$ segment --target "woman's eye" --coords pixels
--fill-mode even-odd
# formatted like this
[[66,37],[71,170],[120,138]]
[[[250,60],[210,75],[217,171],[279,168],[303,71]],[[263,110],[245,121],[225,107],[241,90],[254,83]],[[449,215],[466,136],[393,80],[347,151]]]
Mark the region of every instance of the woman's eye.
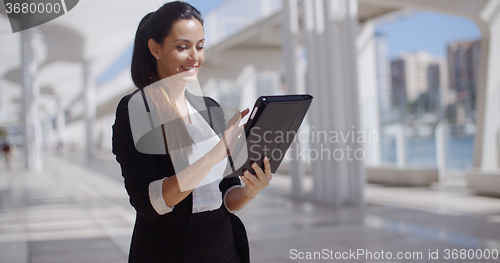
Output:
[[204,46],[199,46],[197,47],[199,51],[200,50],[204,49]]
[[185,46],[177,46],[177,48],[183,50],[187,49],[187,47]]

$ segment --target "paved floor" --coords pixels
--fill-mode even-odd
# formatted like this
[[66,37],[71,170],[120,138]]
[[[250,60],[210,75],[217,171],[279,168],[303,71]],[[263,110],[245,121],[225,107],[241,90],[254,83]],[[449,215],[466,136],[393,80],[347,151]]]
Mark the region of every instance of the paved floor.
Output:
[[[369,185],[366,190],[367,204],[364,208],[350,207],[337,208],[313,204],[309,202],[292,202],[287,196],[287,190],[290,183],[286,176],[276,175],[270,187],[266,189],[239,214],[248,229],[252,262],[282,262],[309,261],[292,258],[312,256],[333,257],[341,255],[349,258],[335,262],[455,262],[452,258],[445,260],[447,248],[452,256],[453,249],[457,249],[455,256],[460,257],[461,249],[465,252],[500,251],[500,199],[473,196],[463,186],[439,185],[429,188],[391,188]],[[111,155],[101,154],[95,162],[87,163],[78,156],[65,156],[46,155],[46,171],[39,173],[28,173],[22,170],[18,159],[11,170],[7,171],[2,159],[0,163],[0,262],[32,263],[47,262],[126,262],[131,232],[134,221],[134,211],[128,202],[128,197],[124,189],[119,167]],[[420,255],[422,259],[395,259],[400,251],[403,256]],[[459,260],[466,262],[500,262],[500,260],[475,260]],[[428,252],[438,253],[439,259],[431,259]],[[394,258],[387,261],[388,251]],[[382,256],[383,250],[384,259],[372,259]],[[357,256],[357,252],[366,254]]]

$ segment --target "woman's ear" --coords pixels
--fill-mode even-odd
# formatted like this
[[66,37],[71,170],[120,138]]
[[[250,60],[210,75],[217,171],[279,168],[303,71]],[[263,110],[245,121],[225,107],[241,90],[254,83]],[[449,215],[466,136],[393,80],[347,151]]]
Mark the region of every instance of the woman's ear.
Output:
[[148,40],[148,46],[151,53],[155,58],[158,58],[160,55],[161,46],[152,38]]

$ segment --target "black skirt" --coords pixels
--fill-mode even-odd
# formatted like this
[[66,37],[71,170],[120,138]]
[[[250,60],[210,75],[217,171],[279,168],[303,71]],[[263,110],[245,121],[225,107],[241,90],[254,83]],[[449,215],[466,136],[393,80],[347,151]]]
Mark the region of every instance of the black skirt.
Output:
[[239,263],[240,261],[239,256],[236,250],[229,213],[223,205],[219,209],[215,210],[192,214],[187,247],[186,262],[200,262],[233,263]]

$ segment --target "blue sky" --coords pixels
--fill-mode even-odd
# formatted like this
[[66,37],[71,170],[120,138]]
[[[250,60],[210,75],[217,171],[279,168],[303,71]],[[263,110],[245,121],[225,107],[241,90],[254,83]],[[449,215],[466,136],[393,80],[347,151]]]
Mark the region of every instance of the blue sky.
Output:
[[226,1],[227,0],[186,0],[185,2],[189,3],[190,4],[200,11],[203,14],[201,15],[205,15],[214,8]]
[[[469,19],[457,16],[433,12],[422,11],[400,19],[377,27],[377,31],[385,33],[389,48],[389,55],[391,58],[403,51],[413,52],[422,50],[434,55],[445,57],[447,44],[452,41],[458,39],[475,39],[480,38],[481,34],[476,25]],[[195,7],[204,15],[227,0],[186,0]]]
[[389,55],[391,58],[403,51],[413,52],[422,50],[434,55],[446,57],[446,47],[449,42],[458,39],[475,39],[480,38],[481,34],[477,26],[469,19],[457,16],[432,12],[420,12],[404,18],[397,21],[377,27],[376,31],[385,33],[389,48]]

